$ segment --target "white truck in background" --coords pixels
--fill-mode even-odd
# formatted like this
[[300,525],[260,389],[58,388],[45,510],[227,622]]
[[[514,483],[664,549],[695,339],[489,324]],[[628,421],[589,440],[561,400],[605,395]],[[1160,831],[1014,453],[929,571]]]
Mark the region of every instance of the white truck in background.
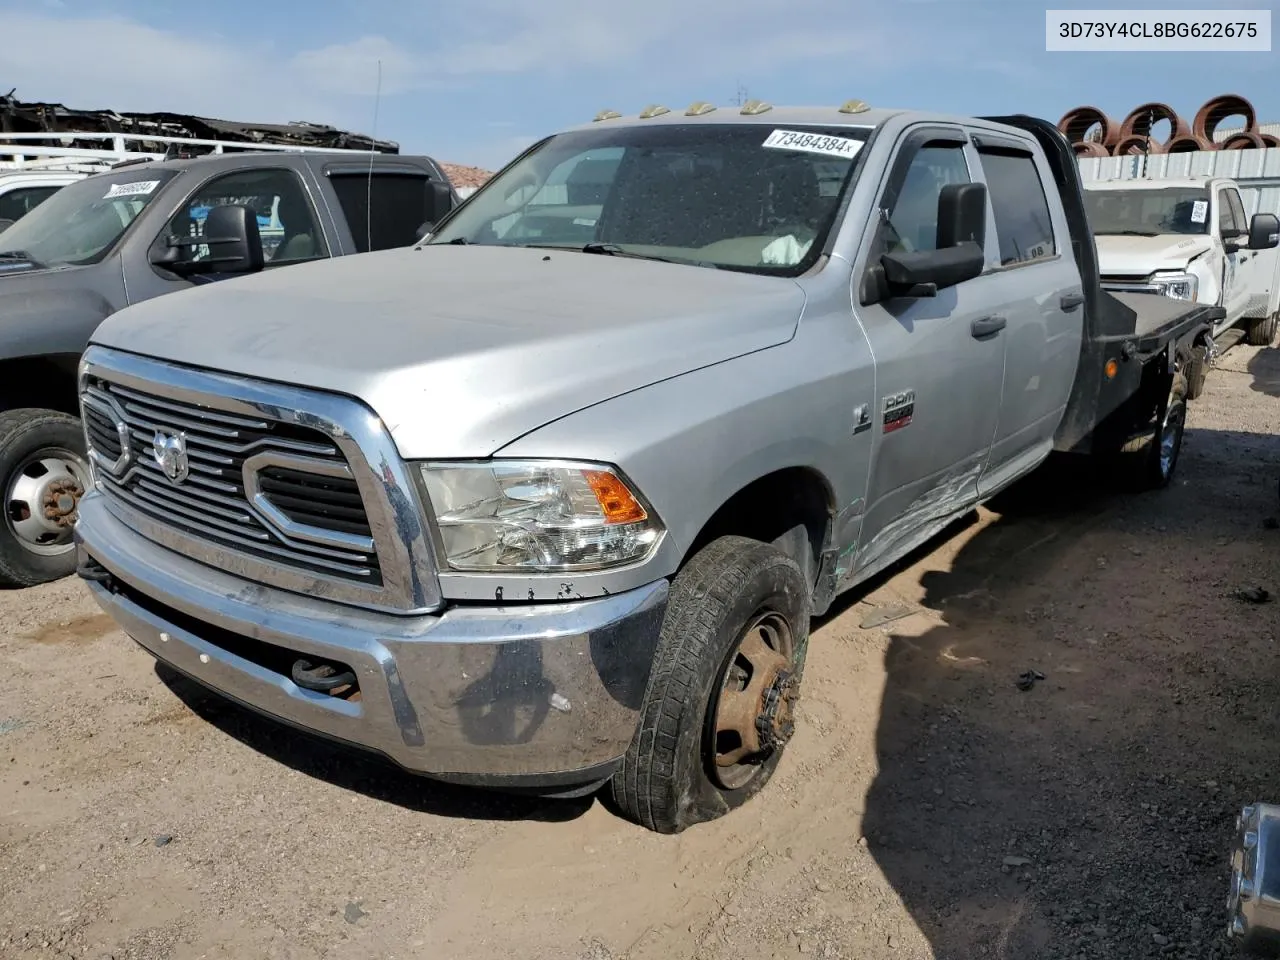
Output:
[[0,164],[0,232],[51,196],[63,187],[85,177],[87,173],[64,170],[4,170]]
[[1257,213],[1280,214],[1280,150],[1221,151],[1142,157],[1080,159],[1087,215],[1095,236],[1103,287],[1113,291],[1144,292],[1224,307],[1225,315],[1210,334],[1193,343],[1179,344],[1180,360],[1188,377],[1190,398],[1198,396],[1215,355],[1243,337],[1250,344],[1269,345],[1275,338],[1280,317],[1280,256],[1275,249],[1260,249],[1253,228]]

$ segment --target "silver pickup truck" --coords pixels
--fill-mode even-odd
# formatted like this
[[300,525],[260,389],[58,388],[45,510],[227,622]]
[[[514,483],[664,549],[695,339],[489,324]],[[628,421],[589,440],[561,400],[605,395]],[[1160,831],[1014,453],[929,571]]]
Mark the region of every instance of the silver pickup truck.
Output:
[[379,752],[410,770],[450,781],[567,796],[607,788],[616,810],[653,830],[673,833],[736,808],[768,782],[792,733],[812,616],[1058,451],[1101,454],[1144,487],[1168,483],[1181,445],[1185,388],[1170,346],[1221,308],[1101,290],[1074,154],[1051,124],[1025,117],[982,119],[871,109],[856,100],[841,107],[650,110],[629,119],[613,114],[539,142],[443,219],[422,244],[213,285],[122,310],[98,327],[79,374],[94,476],[76,524],[80,571],[105,609],[155,657],[230,698],[303,729]]

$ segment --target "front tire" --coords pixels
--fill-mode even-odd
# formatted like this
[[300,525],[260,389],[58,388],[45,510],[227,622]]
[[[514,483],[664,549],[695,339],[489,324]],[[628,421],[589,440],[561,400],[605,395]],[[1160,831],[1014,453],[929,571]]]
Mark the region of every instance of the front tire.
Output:
[[25,587],[60,579],[74,573],[77,561],[71,532],[78,504],[90,481],[84,433],[79,420],[59,412],[35,408],[13,410],[0,414],[0,587]]
[[1247,320],[1246,341],[1249,345],[1263,346],[1270,346],[1275,338],[1278,324],[1280,324],[1280,311],[1267,318]]
[[794,726],[793,716],[808,645],[811,589],[797,563],[773,545],[736,536],[724,536],[705,547],[675,576],[636,735],[608,786],[614,807],[624,816],[657,833],[676,834],[699,822],[715,819],[742,805],[764,787],[777,767]]
[[1209,370],[1208,348],[1204,345],[1198,345],[1192,348],[1191,355],[1186,365],[1185,370],[1187,385],[1186,399],[1190,401],[1199,398],[1203,393]]

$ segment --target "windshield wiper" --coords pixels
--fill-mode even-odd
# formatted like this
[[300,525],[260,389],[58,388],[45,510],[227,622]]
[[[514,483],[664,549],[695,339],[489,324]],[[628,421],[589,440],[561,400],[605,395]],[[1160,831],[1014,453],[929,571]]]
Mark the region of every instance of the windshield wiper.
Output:
[[19,250],[7,250],[5,251],[0,251],[0,260],[5,261],[11,261],[26,262],[31,264],[36,267],[42,267],[41,263],[33,258],[28,252]]
[[585,253],[627,257],[668,263],[700,266],[718,269],[718,264],[705,261],[681,258],[676,258],[642,254],[625,250],[617,244],[597,241],[591,241],[579,249]]
[[1159,236],[1159,233],[1152,231],[1146,231],[1128,229],[1116,231],[1095,231],[1095,235],[1116,235],[1133,236],[1152,237]]

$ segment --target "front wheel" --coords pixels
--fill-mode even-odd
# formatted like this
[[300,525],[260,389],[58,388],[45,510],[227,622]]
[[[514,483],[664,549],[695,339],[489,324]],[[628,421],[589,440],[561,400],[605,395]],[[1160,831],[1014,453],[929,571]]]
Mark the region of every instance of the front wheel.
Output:
[[1203,393],[1209,370],[1209,362],[1208,347],[1204,345],[1198,345],[1192,348],[1191,355],[1185,366],[1185,373],[1187,384],[1186,400],[1190,401],[1199,398]]
[[1280,323],[1280,311],[1266,318],[1252,319],[1246,321],[1248,325],[1246,331],[1246,342],[1251,345],[1262,346],[1270,346],[1275,338],[1277,327]]
[[72,530],[80,498],[90,484],[84,433],[77,419],[55,411],[39,409],[17,409],[0,414],[0,520],[0,586],[25,587],[63,578],[75,572],[76,560]]
[[796,562],[772,545],[728,535],[714,541],[699,552],[674,579],[637,731],[608,788],[614,805],[621,814],[651,830],[670,835],[729,813],[760,791],[770,779],[794,730],[794,713],[807,649],[811,603],[809,585]]

